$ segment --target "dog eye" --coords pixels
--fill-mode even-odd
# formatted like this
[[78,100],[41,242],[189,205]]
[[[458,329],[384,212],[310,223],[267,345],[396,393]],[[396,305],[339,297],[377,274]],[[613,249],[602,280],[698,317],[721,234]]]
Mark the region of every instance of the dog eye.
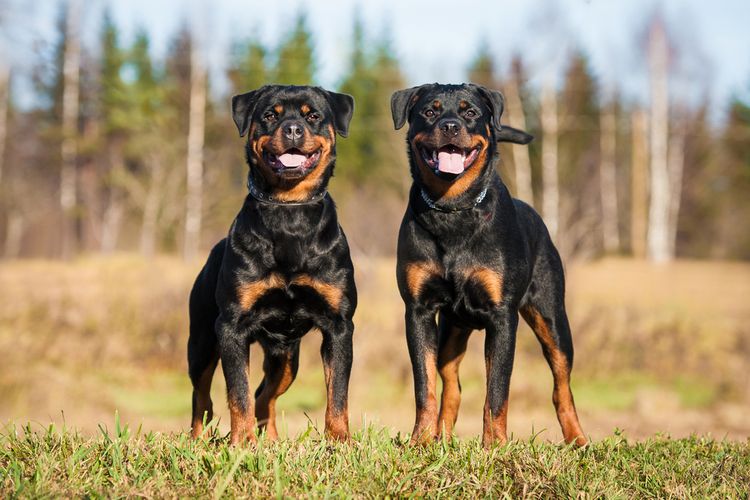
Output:
[[306,116],[307,121],[310,122],[315,122],[319,120],[320,119],[320,115],[318,113],[312,112]]
[[434,110],[430,109],[427,109],[424,113],[425,116],[429,118],[431,118],[435,116],[435,114]]
[[263,120],[267,122],[271,122],[275,121],[277,117],[276,114],[270,111],[267,111],[263,116]]
[[477,112],[475,111],[476,110],[470,109],[465,112],[465,116],[468,118],[474,118],[477,116]]

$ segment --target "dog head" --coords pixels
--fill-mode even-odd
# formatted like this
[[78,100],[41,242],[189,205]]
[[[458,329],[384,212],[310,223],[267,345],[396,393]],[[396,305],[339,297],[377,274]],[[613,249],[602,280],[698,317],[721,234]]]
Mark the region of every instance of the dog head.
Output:
[[346,138],[355,103],[351,96],[328,91],[318,87],[267,85],[259,89],[232,97],[232,110],[233,118],[241,137],[247,134],[246,155],[253,174],[260,177],[265,187],[271,190],[274,197],[282,201],[304,201],[318,189],[324,186],[331,174],[335,158],[336,133]]
[[436,199],[451,199],[461,195],[490,169],[497,142],[511,142],[525,145],[534,138],[525,132],[500,124],[500,120],[504,107],[504,99],[500,92],[472,84],[450,85],[428,84],[395,92],[391,99],[391,109],[395,128],[400,129],[408,120],[409,126],[407,138],[413,177]]

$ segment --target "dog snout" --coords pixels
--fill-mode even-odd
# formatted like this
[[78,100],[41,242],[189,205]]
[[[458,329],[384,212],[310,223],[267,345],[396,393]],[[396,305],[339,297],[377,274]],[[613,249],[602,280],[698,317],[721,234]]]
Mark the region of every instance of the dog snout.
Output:
[[437,125],[443,134],[449,137],[454,137],[458,135],[460,130],[460,124],[458,120],[452,119],[445,119],[440,121],[441,122]]
[[296,121],[290,121],[283,124],[282,129],[284,136],[291,141],[295,142],[302,138],[304,134],[304,130],[302,124]]

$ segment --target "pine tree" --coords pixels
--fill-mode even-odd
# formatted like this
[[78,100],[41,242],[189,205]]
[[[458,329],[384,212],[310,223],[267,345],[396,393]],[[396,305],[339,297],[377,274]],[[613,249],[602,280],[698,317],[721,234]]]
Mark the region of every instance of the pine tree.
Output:
[[264,46],[256,39],[252,39],[244,43],[235,45],[228,75],[230,81],[233,94],[238,94],[250,91],[258,88],[269,82],[269,72],[267,66],[267,52]]
[[275,84],[312,85],[315,80],[314,76],[315,68],[311,33],[307,25],[307,20],[305,12],[300,12],[297,16],[293,30],[288,34],[278,49],[276,65],[274,73]]

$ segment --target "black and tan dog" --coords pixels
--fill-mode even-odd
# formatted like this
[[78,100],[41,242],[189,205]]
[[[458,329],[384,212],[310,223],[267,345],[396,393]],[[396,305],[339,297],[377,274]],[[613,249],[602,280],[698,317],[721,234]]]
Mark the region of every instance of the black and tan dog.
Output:
[[[334,167],[336,134],[346,137],[354,106],[352,97],[312,87],[290,86],[267,86],[232,98],[232,114],[241,136],[248,134],[246,149],[249,193],[226,238],[215,246],[195,282],[190,297],[190,336],[188,344],[189,373],[193,386],[192,435],[198,437],[203,431],[203,418],[212,419],[211,379],[220,358],[226,381],[231,422],[231,443],[255,440],[255,421],[271,440],[276,438],[275,400],[290,387],[297,373],[301,337],[313,328],[322,331],[321,351],[327,390],[325,429],[329,437],[346,441],[349,435],[347,399],[352,359],[353,316],[357,300],[352,264],[346,238],[338,223],[334,203],[326,190]],[[264,378],[255,393],[254,412],[248,386],[249,345],[258,341],[264,352]]]
[[[440,430],[450,436],[455,423],[460,401],[459,365],[466,350],[468,337],[474,329],[484,329],[487,382],[483,438],[484,447],[505,442],[509,386],[512,369],[519,312],[534,330],[554,376],[553,400],[566,442],[587,443],[578,420],[569,383],[574,351],[564,304],[564,278],[561,260],[539,215],[528,205],[512,198],[495,169],[497,141],[526,144],[533,138],[526,133],[500,124],[504,98],[500,93],[473,84],[453,85],[431,84],[395,92],[390,103],[396,130],[409,121],[407,140],[413,184],[398,240],[397,280],[406,308],[406,335],[413,368],[417,413],[411,442],[424,442],[434,439]],[[439,413],[436,395],[436,373],[440,374],[444,386]]]

